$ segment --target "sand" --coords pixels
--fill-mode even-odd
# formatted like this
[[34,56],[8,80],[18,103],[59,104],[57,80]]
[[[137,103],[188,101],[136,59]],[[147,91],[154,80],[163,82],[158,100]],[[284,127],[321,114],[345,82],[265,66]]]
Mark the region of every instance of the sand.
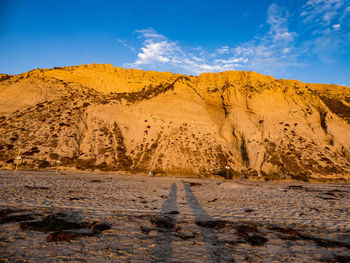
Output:
[[[0,262],[191,262],[349,262],[350,255],[350,185],[337,183],[330,184],[257,182],[245,180],[198,179],[163,177],[150,177],[139,175],[123,175],[115,173],[46,172],[21,171],[17,172],[0,170]],[[48,237],[54,230],[41,231],[25,228],[29,224],[45,219],[51,215],[85,226],[80,229],[62,229],[66,233],[76,233],[70,241],[49,241]],[[95,231],[91,224],[106,224],[111,228]]]

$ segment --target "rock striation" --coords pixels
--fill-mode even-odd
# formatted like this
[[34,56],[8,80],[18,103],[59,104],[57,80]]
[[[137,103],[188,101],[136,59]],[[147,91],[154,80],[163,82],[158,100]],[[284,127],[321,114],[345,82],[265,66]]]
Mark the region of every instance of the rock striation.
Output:
[[81,169],[121,170],[135,172],[145,172],[151,170],[158,173],[189,174],[208,174],[211,169],[222,169],[228,161],[234,174],[262,175],[280,177],[287,176],[298,179],[350,179],[350,88],[337,85],[309,84],[294,80],[280,80],[253,72],[235,71],[216,73],[207,73],[195,76],[120,68],[103,63],[50,69],[39,69],[13,76],[0,74],[0,168],[12,168],[19,150],[24,158],[21,165],[28,168],[49,167],[59,160],[60,166]]

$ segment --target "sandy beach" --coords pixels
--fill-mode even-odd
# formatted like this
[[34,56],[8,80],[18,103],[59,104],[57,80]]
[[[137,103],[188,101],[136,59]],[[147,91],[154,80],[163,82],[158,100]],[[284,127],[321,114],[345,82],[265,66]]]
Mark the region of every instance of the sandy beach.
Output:
[[115,173],[58,172],[9,171],[3,169],[0,173],[0,262],[216,262],[350,262],[350,185],[337,183],[332,184],[257,182],[245,180],[200,179],[161,177],[150,177],[139,175],[123,175]]

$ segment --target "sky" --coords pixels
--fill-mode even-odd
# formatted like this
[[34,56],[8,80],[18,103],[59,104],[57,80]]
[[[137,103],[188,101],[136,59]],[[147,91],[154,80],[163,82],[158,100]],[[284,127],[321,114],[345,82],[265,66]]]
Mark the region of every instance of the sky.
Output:
[[312,83],[332,83],[350,86],[350,0],[243,0],[120,0],[110,1],[70,0],[0,0],[0,73],[17,74],[37,68],[47,68],[95,63],[109,63],[119,67],[144,69],[196,75],[206,72],[218,72],[232,70],[243,70],[254,71],[279,78],[299,80]]

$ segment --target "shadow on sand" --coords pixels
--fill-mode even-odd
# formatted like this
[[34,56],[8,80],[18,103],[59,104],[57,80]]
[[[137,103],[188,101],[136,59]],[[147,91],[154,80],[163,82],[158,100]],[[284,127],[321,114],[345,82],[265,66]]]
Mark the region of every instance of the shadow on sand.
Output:
[[207,222],[214,221],[210,216],[200,204],[193,193],[190,187],[186,182],[182,181],[186,194],[186,199],[188,204],[191,208],[194,215],[196,221],[199,226],[201,235],[206,246],[207,250],[210,255],[213,262],[235,262],[232,256],[232,252],[229,248],[225,247],[225,244],[218,239],[215,229],[202,226],[199,222]]
[[151,220],[152,224],[157,226],[156,246],[153,251],[154,258],[153,262],[172,262],[172,242],[174,238],[175,227],[177,211],[177,200],[176,196],[177,192],[177,187],[175,183],[173,183],[170,190],[167,198],[164,202],[159,216]]

